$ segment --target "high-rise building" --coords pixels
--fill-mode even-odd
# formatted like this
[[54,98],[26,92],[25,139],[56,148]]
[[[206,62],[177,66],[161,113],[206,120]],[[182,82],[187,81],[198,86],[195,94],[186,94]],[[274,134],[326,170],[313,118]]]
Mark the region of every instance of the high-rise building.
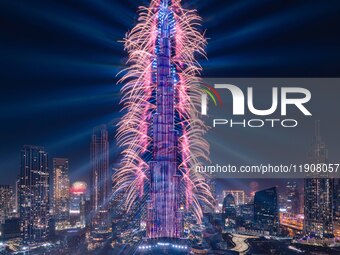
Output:
[[202,224],[203,211],[208,211],[205,206],[213,207],[215,202],[204,174],[194,170],[200,163],[202,158],[208,160],[209,147],[203,136],[205,129],[205,125],[198,117],[198,103],[201,96],[201,88],[198,76],[200,68],[195,58],[196,54],[203,53],[206,40],[196,27],[199,18],[195,11],[189,11],[183,10],[180,1],[164,0],[152,0],[149,7],[144,8],[138,23],[126,37],[125,42],[125,47],[129,54],[129,60],[131,64],[122,80],[127,82],[122,89],[124,95],[123,100],[126,113],[120,122],[117,134],[118,141],[123,150],[123,157],[121,166],[113,177],[118,190],[124,190],[125,205],[128,212],[137,207],[143,215],[146,210],[146,222],[141,221],[141,225],[146,228],[147,240],[151,243],[159,239],[175,239],[179,241],[184,235],[184,226],[187,230],[189,224]]
[[334,200],[334,235],[338,237],[340,237],[340,179],[337,179],[337,184],[335,185]]
[[240,214],[243,220],[247,222],[253,222],[254,220],[254,205],[252,204],[245,204],[240,206]]
[[278,231],[279,223],[279,211],[278,204],[277,191],[276,187],[272,187],[264,190],[259,191],[255,193],[254,202],[254,223],[259,229],[267,231],[271,233]]
[[[304,233],[311,236],[315,235],[319,237],[329,237],[333,235],[334,226],[333,223],[333,201],[334,181],[326,176],[322,176],[310,176],[304,180]],[[320,124],[317,120],[315,127],[314,141],[309,154],[309,164],[319,164],[328,162],[328,151],[325,144],[322,140],[320,133]]]
[[208,184],[212,195],[215,199],[213,207],[206,205],[202,206],[204,207],[202,208],[204,213],[213,213],[219,210],[219,205],[217,201],[216,186],[216,182],[213,177],[212,179],[211,177],[209,178],[206,179],[207,186]]
[[15,211],[15,199],[13,191],[13,187],[9,185],[0,185],[0,225],[4,224],[6,220],[10,218],[14,215]]
[[91,180],[90,191],[91,199],[92,221],[92,232],[104,232],[109,230],[110,224],[108,208],[108,201],[112,191],[111,184],[111,176],[109,166],[109,148],[108,133],[106,125],[102,125],[94,128],[92,136],[91,145]]
[[288,213],[295,214],[299,214],[300,210],[300,198],[298,190],[297,183],[294,181],[288,181],[286,185],[286,209]]
[[69,188],[70,186],[68,173],[69,167],[69,163],[68,159],[64,158],[53,158],[53,215],[56,222],[56,228],[61,227],[67,223],[69,219]]
[[234,227],[236,223],[236,205],[234,196],[230,193],[228,193],[224,199],[222,209],[222,213],[224,221],[225,226],[230,227]]
[[74,183],[73,183],[70,189],[70,222],[72,226],[77,227],[84,228],[86,224],[86,215],[85,208],[86,198],[87,184],[84,182],[76,182]]
[[28,243],[44,241],[49,238],[49,221],[50,217],[49,208],[49,182],[48,159],[48,155],[43,147],[35,146],[29,146],[25,145],[21,151],[20,187],[19,192],[19,202],[21,226],[21,233],[24,243]]
[[[336,179],[334,185],[334,213],[335,215],[339,215],[340,217],[340,179]],[[340,220],[340,218],[337,218],[337,220]]]
[[19,217],[19,198],[20,192],[19,194],[20,186],[20,177],[19,175],[15,183],[15,207],[16,217]]
[[[175,100],[174,87],[174,79],[170,69],[172,69],[170,61],[173,40],[171,39],[172,35],[172,27],[171,15],[165,15],[159,22],[159,48],[156,61],[155,62],[157,66],[156,70],[157,92],[156,112],[153,116],[153,160],[150,164],[151,180],[151,194],[148,206],[148,215],[147,234],[149,238],[170,237],[177,238],[182,236],[183,228],[183,217],[180,208],[180,201],[179,194],[181,177],[179,172],[177,159],[178,155],[177,147],[179,134],[175,129],[175,117],[174,104]],[[164,13],[170,12],[166,1],[163,1]]]
[[236,206],[237,205],[241,205],[245,204],[245,191],[243,190],[223,190],[223,195],[225,198],[228,194],[232,194],[235,199]]
[[253,204],[254,202],[254,198],[255,192],[250,192],[249,194],[245,194],[245,204]]

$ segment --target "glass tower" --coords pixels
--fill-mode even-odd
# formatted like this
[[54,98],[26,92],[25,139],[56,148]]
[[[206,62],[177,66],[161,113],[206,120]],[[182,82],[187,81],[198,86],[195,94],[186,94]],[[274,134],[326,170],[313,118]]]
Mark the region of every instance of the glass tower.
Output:
[[20,186],[19,193],[19,206],[21,225],[21,232],[24,243],[44,242],[49,236],[49,221],[50,217],[49,210],[49,182],[48,159],[48,155],[44,148],[45,147],[33,146],[24,146],[21,152]]
[[109,150],[108,133],[106,125],[102,125],[94,128],[92,136],[91,145],[91,183],[90,187],[91,191],[91,201],[92,223],[92,232],[107,232],[109,229],[109,223],[108,200],[111,193],[111,177],[109,167]]
[[[304,232],[306,235],[322,237],[333,236],[333,202],[334,180],[325,176],[320,176],[319,174],[318,178],[314,178],[311,176],[304,181],[304,193],[305,197],[304,204]],[[315,131],[314,140],[309,155],[309,163],[313,164],[328,163],[328,151],[325,144],[322,140],[320,133],[320,124],[318,120],[315,125]]]
[[150,200],[148,206],[147,232],[149,238],[154,238],[167,237],[178,238],[182,236],[182,211],[180,211],[179,190],[180,176],[178,170],[177,155],[178,134],[175,128],[175,117],[174,104],[175,100],[174,87],[175,82],[171,70],[171,65],[170,61],[171,57],[172,44],[173,22],[171,10],[168,5],[168,1],[163,1],[160,7],[161,9],[160,16],[158,22],[158,49],[156,63],[156,76],[157,88],[156,105],[157,109],[153,116],[153,160],[150,164],[151,185]]
[[53,158],[53,214],[57,225],[65,225],[69,218],[69,201],[70,197],[69,193],[70,183],[68,175],[69,162],[68,159],[62,158]]
[[279,213],[278,204],[277,191],[276,187],[271,187],[273,188],[266,189],[255,193],[254,202],[254,220],[255,224],[259,229],[267,231],[271,233],[278,231],[279,223]]

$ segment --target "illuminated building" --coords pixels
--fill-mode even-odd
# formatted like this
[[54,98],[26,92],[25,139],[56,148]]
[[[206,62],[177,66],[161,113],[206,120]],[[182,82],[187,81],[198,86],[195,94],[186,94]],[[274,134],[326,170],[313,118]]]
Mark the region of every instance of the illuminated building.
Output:
[[334,199],[335,203],[334,202],[335,207],[334,214],[334,235],[338,237],[340,237],[340,179],[337,179],[337,185],[335,185]]
[[262,190],[255,193],[254,202],[254,222],[257,228],[267,231],[271,233],[278,231],[279,221],[279,211],[278,204],[277,191],[276,186],[268,189]]
[[13,222],[14,218],[12,218],[16,216],[16,212],[15,193],[14,195],[12,186],[8,185],[0,185],[0,240],[6,240],[10,236],[10,231],[9,227],[11,222]]
[[8,185],[0,185],[0,226],[5,223],[5,221],[13,216],[15,212],[15,200],[12,186]]
[[251,192],[250,194],[246,194],[245,197],[245,204],[253,204],[254,202],[254,198],[255,192]]
[[62,158],[53,158],[53,216],[56,221],[56,225],[65,225],[69,219],[69,197],[70,199],[69,190],[70,184],[68,174],[69,163],[68,159]]
[[298,191],[297,187],[297,183],[293,181],[289,181],[286,185],[286,208],[288,213],[297,214],[299,214],[300,210],[299,192]]
[[157,103],[156,101],[157,110],[153,117],[153,137],[154,141],[153,160],[150,164],[151,174],[151,194],[148,209],[147,231],[150,238],[165,237],[181,237],[183,230],[183,216],[180,210],[180,198],[178,193],[181,175],[178,169],[177,155],[178,133],[175,129],[175,117],[174,106],[175,96],[174,91],[175,79],[175,75],[172,71],[171,60],[172,41],[171,38],[174,32],[174,22],[172,12],[168,6],[167,0],[163,2],[160,7],[162,11],[158,24],[159,29],[158,40],[158,49],[157,56],[155,60],[156,68],[155,78],[157,83]]
[[21,152],[20,186],[19,193],[19,197],[21,228],[21,233],[24,243],[41,242],[47,240],[49,235],[49,221],[50,217],[49,210],[49,182],[48,159],[48,155],[43,147],[35,146],[24,146]]
[[[317,176],[322,178],[314,178],[311,176],[304,180],[304,232],[306,235],[324,237],[331,237],[333,234],[333,195],[334,187],[333,179],[327,178],[327,176]],[[320,124],[317,120],[315,127],[315,132],[314,141],[309,156],[309,163],[313,164],[324,163],[328,163],[328,151],[320,135]]]
[[235,204],[237,205],[241,205],[245,204],[245,192],[242,190],[223,190],[223,196],[225,197],[229,194],[233,195],[233,196],[235,200]]
[[77,182],[73,183],[70,189],[70,201],[69,208],[70,218],[70,222],[71,226],[76,227],[84,228],[86,224],[86,198],[87,184],[84,182]]
[[16,181],[15,186],[15,207],[16,217],[19,217],[19,197],[20,181],[20,176],[19,176]]
[[126,113],[120,122],[117,134],[118,140],[123,149],[121,166],[115,175],[114,180],[117,190],[121,189],[125,191],[125,204],[127,211],[131,211],[135,204],[145,200],[147,206],[146,231],[148,239],[171,238],[177,239],[183,237],[184,212],[190,212],[195,218],[197,223],[201,223],[203,215],[202,205],[213,206],[214,201],[204,175],[194,170],[195,166],[199,165],[202,158],[207,159],[209,147],[203,136],[206,129],[204,124],[198,117],[199,113],[197,109],[200,103],[201,93],[199,74],[202,70],[194,56],[198,53],[204,54],[204,48],[206,40],[196,27],[200,19],[194,11],[189,11],[182,8],[179,0],[152,0],[150,6],[143,8],[138,22],[125,39],[125,48],[129,54],[129,66],[121,82],[126,82],[122,88],[124,107]]
[[106,125],[102,125],[94,128],[92,136],[91,145],[91,180],[90,186],[92,222],[92,232],[103,232],[108,231],[110,223],[109,219],[108,206],[108,200],[111,194],[111,176],[109,166],[109,148],[108,133]]
[[303,229],[303,226],[304,218],[303,214],[293,214],[285,212],[280,212],[280,225],[287,229],[290,236],[294,236],[297,234],[301,234]]
[[240,205],[240,214],[242,218],[243,218],[245,222],[249,223],[254,221],[254,205],[252,204],[243,204],[245,205]]
[[225,198],[224,198],[222,210],[223,217],[226,226],[231,227],[235,226],[236,220],[236,206],[235,199],[233,195],[229,193],[230,194],[227,194]]
[[213,206],[214,207],[212,207],[208,205],[204,205],[203,208],[203,212],[206,213],[213,213],[219,210],[219,205],[217,196],[216,191],[216,183],[214,179],[210,177],[206,179],[206,183],[207,183],[211,192],[211,194],[215,200]]

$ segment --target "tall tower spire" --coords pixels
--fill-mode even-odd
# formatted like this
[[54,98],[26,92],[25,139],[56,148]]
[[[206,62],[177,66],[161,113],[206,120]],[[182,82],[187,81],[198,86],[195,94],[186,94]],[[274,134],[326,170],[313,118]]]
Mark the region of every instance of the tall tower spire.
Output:
[[150,174],[151,188],[147,220],[147,234],[149,238],[169,237],[173,237],[177,238],[182,236],[182,216],[180,210],[180,203],[178,194],[179,188],[179,181],[177,157],[178,143],[178,134],[175,128],[174,104],[175,100],[174,89],[174,78],[171,74],[171,48],[173,48],[171,40],[171,33],[174,33],[171,29],[171,11],[166,0],[161,7],[162,12],[159,16],[159,26],[158,50],[156,56],[157,67],[156,88],[156,111],[153,115],[153,160],[150,164]]
[[125,83],[122,89],[125,115],[120,122],[117,134],[119,144],[123,149],[123,157],[121,167],[114,176],[114,192],[124,191],[127,211],[131,210],[137,203],[141,203],[142,208],[146,208],[147,238],[180,238],[183,234],[183,211],[190,212],[200,222],[203,214],[202,205],[210,206],[213,199],[211,193],[203,175],[194,170],[200,163],[202,159],[208,160],[208,143],[202,138],[206,129],[204,124],[198,117],[201,94],[199,85],[200,81],[199,76],[201,68],[195,57],[196,53],[204,55],[205,38],[196,26],[200,20],[195,11],[185,10],[181,7],[180,0],[151,0],[150,7],[142,7],[138,23],[127,35],[125,41],[125,48],[129,54],[128,67],[124,76],[120,81]]

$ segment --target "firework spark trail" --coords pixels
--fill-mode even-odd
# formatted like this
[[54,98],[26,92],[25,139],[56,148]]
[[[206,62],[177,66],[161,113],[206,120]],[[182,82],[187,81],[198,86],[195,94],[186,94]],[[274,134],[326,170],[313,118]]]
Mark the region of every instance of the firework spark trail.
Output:
[[123,158],[121,167],[114,176],[115,190],[124,190],[126,195],[126,205],[127,211],[142,196],[149,185],[150,168],[149,163],[151,161],[150,156],[153,144],[152,129],[152,116],[156,111],[156,96],[157,82],[155,78],[155,63],[159,38],[159,29],[158,25],[160,18],[171,14],[174,21],[172,37],[174,44],[171,57],[171,64],[173,68],[175,85],[175,128],[181,131],[178,140],[178,152],[179,156],[178,169],[182,172],[181,184],[183,196],[187,209],[191,209],[200,223],[202,216],[202,204],[212,206],[213,199],[209,187],[205,181],[206,176],[196,172],[195,167],[200,165],[200,160],[209,160],[209,144],[202,138],[207,128],[199,118],[197,109],[200,105],[201,93],[199,76],[202,68],[195,58],[196,53],[205,56],[204,48],[207,42],[202,33],[198,29],[201,19],[194,10],[186,10],[181,7],[180,0],[173,0],[166,10],[170,10],[170,13],[163,13],[163,0],[152,0],[149,7],[140,7],[140,12],[138,23],[126,36],[124,43],[129,56],[127,63],[129,67],[125,69],[126,73],[120,81],[125,84],[122,89],[123,97],[121,101],[124,105],[125,115],[118,125],[117,139],[119,144],[123,149]]

